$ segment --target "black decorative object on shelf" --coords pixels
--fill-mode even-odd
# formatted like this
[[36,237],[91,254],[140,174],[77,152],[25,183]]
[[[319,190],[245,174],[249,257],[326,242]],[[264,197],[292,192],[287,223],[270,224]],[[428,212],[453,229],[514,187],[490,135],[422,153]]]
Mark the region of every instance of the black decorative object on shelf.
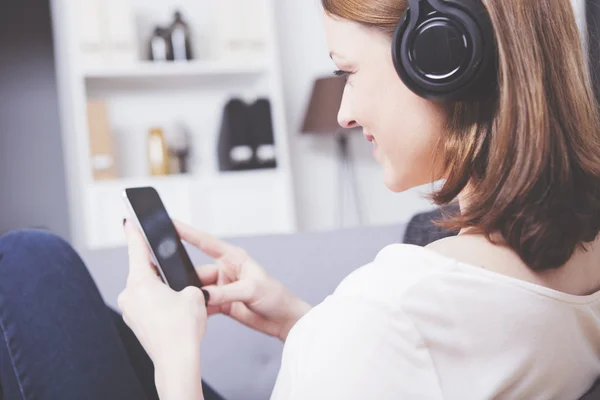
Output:
[[177,10],[174,14],[173,21],[169,29],[169,38],[172,51],[170,59],[176,61],[185,61],[192,60],[193,58],[191,39],[191,31],[189,25],[184,20],[181,12]]
[[250,105],[237,97],[229,100],[224,109],[218,143],[219,171],[235,171],[276,168],[277,164],[270,102],[266,99],[259,99]]
[[166,61],[172,58],[172,53],[171,49],[169,36],[168,29],[158,26],[156,26],[151,37],[149,42],[148,55],[148,59],[152,61]]
[[189,61],[194,59],[192,47],[192,33],[189,24],[184,20],[183,15],[180,11],[176,11],[171,22],[167,27],[157,26],[154,29],[148,44],[148,59],[152,61]]
[[218,144],[218,149],[219,171],[231,171],[251,169],[252,167],[253,153],[251,137],[248,133],[248,122],[246,105],[241,99],[233,98],[227,103],[224,109],[221,126]]
[[273,127],[272,121],[271,106],[269,100],[263,98],[258,100],[250,107],[252,120],[251,129],[253,130],[254,142],[254,148],[255,168],[261,169],[264,168],[276,168],[277,166]]

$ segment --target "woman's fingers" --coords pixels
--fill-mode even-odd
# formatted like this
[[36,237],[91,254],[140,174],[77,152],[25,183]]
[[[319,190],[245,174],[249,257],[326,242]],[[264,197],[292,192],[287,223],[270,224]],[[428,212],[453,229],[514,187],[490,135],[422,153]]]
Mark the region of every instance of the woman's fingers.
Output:
[[212,265],[206,265],[195,267],[196,272],[201,282],[205,285],[214,285],[217,283],[219,275],[219,266],[210,264]]
[[207,315],[209,316],[222,313],[222,310],[220,306],[208,306],[207,309]]
[[268,320],[256,313],[252,311],[244,304],[240,302],[236,302],[231,305],[230,315],[236,320],[241,323],[252,329],[259,330],[268,335],[278,337],[282,325]]
[[117,303],[120,310],[123,316],[124,322],[129,326],[129,322],[126,315],[128,300],[129,293],[125,290],[120,293],[117,299]]
[[141,233],[137,227],[129,221],[125,221],[124,227],[127,239],[128,245],[129,265],[128,284],[135,283],[147,278],[159,279],[156,274],[151,265],[150,255],[148,247]]
[[220,306],[228,303],[239,302],[251,302],[256,293],[255,285],[247,281],[237,281],[232,283],[220,286],[205,286],[204,289],[208,291],[210,295],[209,302],[209,306]]
[[234,246],[215,238],[209,234],[199,231],[192,227],[176,220],[172,220],[181,238],[185,241],[195,246],[209,256],[215,259],[218,259],[222,257],[232,250]]

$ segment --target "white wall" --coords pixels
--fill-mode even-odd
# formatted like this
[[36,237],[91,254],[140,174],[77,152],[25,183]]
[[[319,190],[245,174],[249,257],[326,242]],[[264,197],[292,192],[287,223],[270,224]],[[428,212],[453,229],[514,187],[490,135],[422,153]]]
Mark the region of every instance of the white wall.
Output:
[[1,2],[0,9],[0,235],[6,231],[19,228],[45,228],[65,237],[69,237],[69,217],[66,193],[66,186],[58,111],[53,48],[48,0],[37,0],[24,2],[20,0],[9,0]]

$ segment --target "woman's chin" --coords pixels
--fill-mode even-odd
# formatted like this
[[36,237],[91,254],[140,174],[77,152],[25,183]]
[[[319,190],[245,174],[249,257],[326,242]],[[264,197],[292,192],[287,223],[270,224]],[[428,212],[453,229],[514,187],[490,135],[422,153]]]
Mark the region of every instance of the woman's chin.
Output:
[[411,188],[404,179],[399,179],[399,177],[385,169],[384,172],[384,183],[389,190],[395,193],[403,192]]
[[422,181],[417,179],[413,176],[404,174],[398,174],[393,171],[388,167],[384,167],[384,183],[389,190],[395,193],[401,193],[428,183],[427,181]]
[[400,193],[408,190],[414,187],[415,186],[406,185],[401,183],[395,182],[390,182],[386,181],[384,182],[387,188],[394,193]]

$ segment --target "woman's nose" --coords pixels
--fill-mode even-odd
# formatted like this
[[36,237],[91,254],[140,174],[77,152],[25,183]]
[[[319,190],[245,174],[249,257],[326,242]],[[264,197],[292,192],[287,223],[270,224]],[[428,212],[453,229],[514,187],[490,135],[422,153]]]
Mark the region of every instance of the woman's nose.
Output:
[[355,120],[347,118],[344,118],[338,117],[338,122],[340,126],[346,129],[348,129],[353,128],[358,126],[358,124]]
[[353,115],[351,108],[348,103],[349,103],[347,96],[344,93],[341,103],[338,114],[338,124],[342,127],[347,129],[355,127],[359,125],[352,115]]

